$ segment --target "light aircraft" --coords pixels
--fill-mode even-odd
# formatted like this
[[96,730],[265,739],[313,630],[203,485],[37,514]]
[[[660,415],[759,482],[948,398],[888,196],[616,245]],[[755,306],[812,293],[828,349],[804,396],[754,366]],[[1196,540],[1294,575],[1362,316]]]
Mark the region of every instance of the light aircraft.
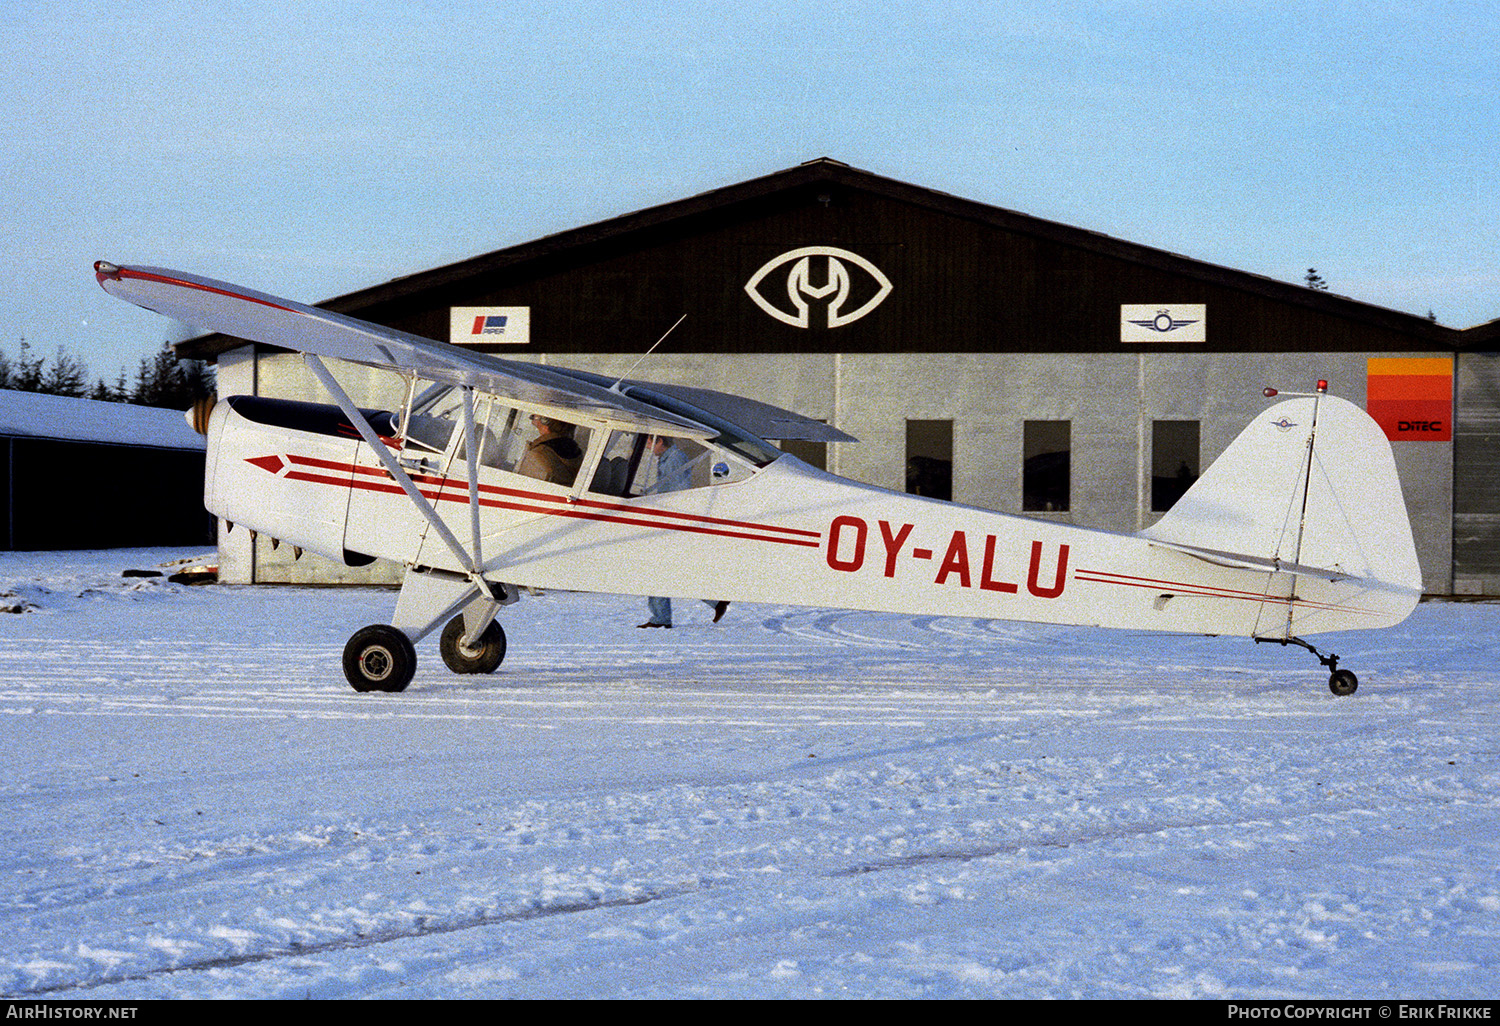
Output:
[[[1114,534],[897,493],[818,470],[761,440],[765,437],[853,441],[830,426],[760,403],[702,389],[628,381],[488,356],[192,274],[99,262],[95,277],[110,294],[201,328],[298,351],[337,405],[233,395],[216,405],[207,423],[206,507],[224,520],[355,566],[383,557],[406,567],[391,623],[366,626],[352,636],[342,657],[347,680],[359,691],[404,691],[416,669],[415,643],[441,628],[441,658],[455,673],[492,673],[504,657],[507,638],[494,616],[526,587],[819,606],[1233,636],[1308,649],[1329,669],[1334,694],[1354,693],[1357,677],[1302,636],[1392,626],[1407,618],[1421,597],[1421,575],[1391,449],[1379,427],[1359,407],[1327,393],[1326,383],[1264,409],[1156,524],[1136,534]],[[359,409],[330,372],[326,357],[391,370],[407,379],[400,410]]]

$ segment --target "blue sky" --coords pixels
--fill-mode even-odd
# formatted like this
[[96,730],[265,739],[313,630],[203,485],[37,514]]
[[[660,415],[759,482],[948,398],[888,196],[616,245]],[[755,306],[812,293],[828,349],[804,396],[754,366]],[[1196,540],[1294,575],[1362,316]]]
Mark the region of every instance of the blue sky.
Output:
[[125,0],[90,5],[12,0],[0,25],[0,157],[5,289],[0,297],[0,346],[13,356],[22,337],[42,355],[64,345],[109,379],[173,336],[171,324],[105,296],[89,270],[94,259],[175,266],[310,303],[430,267],[828,156],[879,174],[1286,281],[1316,266],[1335,292],[1464,327],[1500,317],[1500,26],[1490,4],[1011,0],[1003,3],[661,0],[649,6],[569,2],[184,2]]

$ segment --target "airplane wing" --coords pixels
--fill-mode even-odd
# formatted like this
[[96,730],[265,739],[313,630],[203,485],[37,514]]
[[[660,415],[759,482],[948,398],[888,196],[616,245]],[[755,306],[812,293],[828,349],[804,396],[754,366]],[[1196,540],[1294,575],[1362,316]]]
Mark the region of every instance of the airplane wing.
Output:
[[698,387],[630,380],[616,381],[595,373],[559,368],[550,368],[558,373],[621,392],[649,403],[659,403],[663,400],[687,405],[709,417],[724,420],[760,438],[777,441],[790,439],[823,442],[855,442],[856,438],[829,424],[768,404],[740,396]]
[[96,277],[106,292],[141,307],[208,330],[317,355],[380,368],[411,372],[424,379],[573,410],[643,431],[711,437],[719,432],[693,419],[637,400],[586,376],[537,365],[489,356],[194,274],[154,267],[118,266],[99,260],[95,265]]

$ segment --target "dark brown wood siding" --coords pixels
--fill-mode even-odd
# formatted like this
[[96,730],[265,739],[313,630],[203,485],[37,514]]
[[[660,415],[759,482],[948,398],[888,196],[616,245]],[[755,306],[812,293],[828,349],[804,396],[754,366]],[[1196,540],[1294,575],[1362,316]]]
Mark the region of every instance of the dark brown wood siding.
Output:
[[[1354,317],[1339,297],[1180,260],[1178,270],[1145,264],[1117,254],[856,188],[807,186],[628,233],[581,241],[547,255],[365,307],[357,315],[428,337],[447,338],[449,306],[517,305],[531,307],[532,353],[642,352],[683,313],[688,316],[671,343],[681,351],[778,353],[863,352],[1119,352],[1120,306],[1135,303],[1207,305],[1207,343],[1150,343],[1125,346],[1220,352],[1265,351],[1429,351],[1442,345],[1419,319],[1396,314]],[[779,255],[807,245],[849,249],[878,267],[894,287],[881,306],[847,326],[798,328],[776,320],[751,301],[744,288],[758,268]],[[853,268],[856,287],[873,287]]]

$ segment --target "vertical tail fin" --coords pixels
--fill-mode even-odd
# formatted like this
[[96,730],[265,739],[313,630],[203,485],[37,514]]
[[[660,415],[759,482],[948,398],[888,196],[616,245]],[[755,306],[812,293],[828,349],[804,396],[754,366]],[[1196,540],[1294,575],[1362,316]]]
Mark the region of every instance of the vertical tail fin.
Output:
[[[1385,593],[1382,608],[1398,622],[1414,608],[1423,586],[1407,511],[1390,446],[1379,426],[1354,404],[1334,396],[1318,395],[1281,402],[1258,415],[1165,516],[1142,535],[1169,546],[1263,567],[1292,587],[1291,576],[1346,580],[1362,593]],[[1275,634],[1295,632],[1295,608]],[[1285,593],[1294,608],[1300,591]]]

